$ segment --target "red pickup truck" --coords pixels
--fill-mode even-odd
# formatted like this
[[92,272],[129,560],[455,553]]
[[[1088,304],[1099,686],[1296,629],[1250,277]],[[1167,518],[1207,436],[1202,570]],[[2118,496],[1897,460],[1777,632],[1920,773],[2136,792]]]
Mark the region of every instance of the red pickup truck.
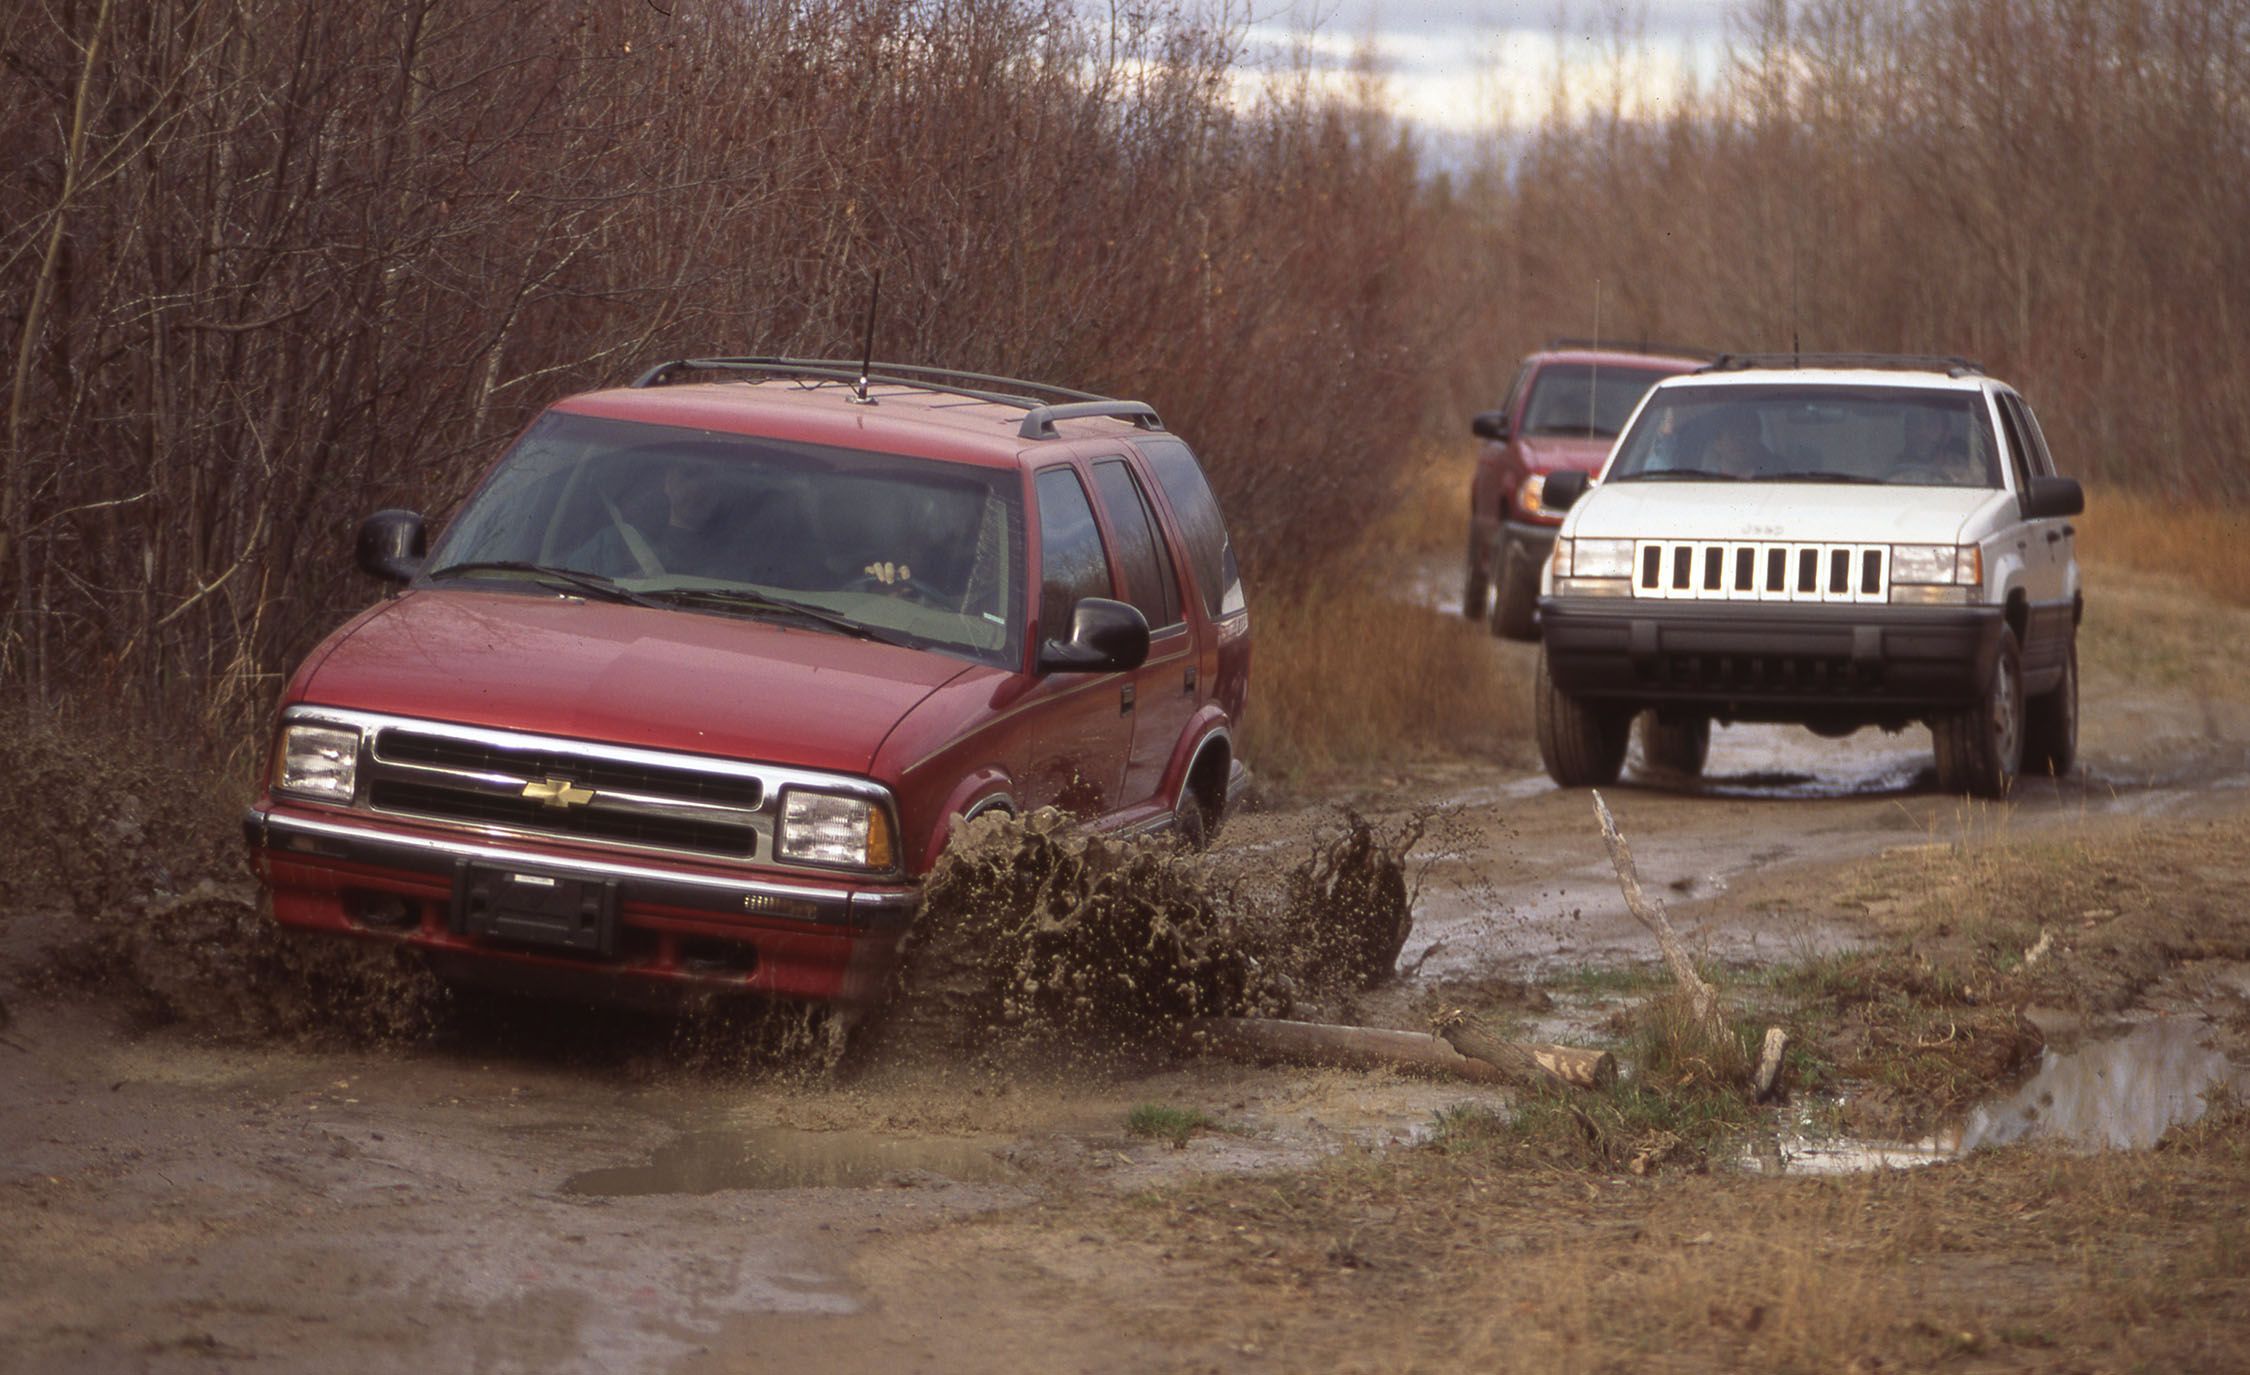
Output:
[[1522,640],[1535,639],[1540,576],[1563,516],[1543,508],[1539,494],[1548,475],[1559,471],[1598,471],[1616,437],[1647,391],[1661,378],[1695,370],[1708,362],[1711,355],[1667,346],[1602,344],[1576,340],[1556,340],[1524,359],[1500,409],[1475,415],[1471,429],[1481,441],[1472,485],[1462,613],[1472,621],[1488,614],[1493,635]]
[[561,400],[526,428],[425,555],[422,518],[400,510],[371,516],[359,532],[359,566],[398,586],[316,648],[285,689],[267,788],[244,818],[252,859],[283,925],[417,946],[444,976],[611,1001],[700,989],[862,1005],[878,997],[926,873],[964,816],[1058,805],[1104,831],[1178,829],[1198,841],[1218,825],[1240,771],[1233,748],[1247,689],[1250,623],[1218,506],[1193,454],[1146,405],[974,374],[808,360],[709,359],[662,364],[630,386]]

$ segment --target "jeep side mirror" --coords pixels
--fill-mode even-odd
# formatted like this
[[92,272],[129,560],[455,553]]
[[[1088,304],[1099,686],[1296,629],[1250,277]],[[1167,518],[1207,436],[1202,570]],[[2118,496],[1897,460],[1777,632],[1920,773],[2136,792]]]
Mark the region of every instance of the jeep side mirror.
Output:
[[1148,657],[1150,635],[1145,616],[1135,607],[1115,600],[1089,597],[1081,599],[1073,610],[1068,641],[1048,639],[1042,645],[1036,663],[1040,672],[1118,672],[1138,668]]
[[2026,519],[2058,518],[2079,515],[2084,511],[2084,498],[2082,486],[2076,479],[2053,476],[2036,476],[2031,478],[2022,500],[2022,508]]
[[1542,486],[1540,497],[1542,507],[1546,510],[1556,512],[1566,511],[1585,495],[1591,484],[1591,474],[1577,470],[1566,470],[1548,474]]
[[356,538],[355,561],[360,570],[382,581],[403,584],[421,573],[426,561],[426,536],[423,518],[417,512],[388,508],[370,515],[360,525]]
[[1474,415],[1471,427],[1472,433],[1479,437],[1504,443],[1510,438],[1510,428],[1506,411],[1490,411]]

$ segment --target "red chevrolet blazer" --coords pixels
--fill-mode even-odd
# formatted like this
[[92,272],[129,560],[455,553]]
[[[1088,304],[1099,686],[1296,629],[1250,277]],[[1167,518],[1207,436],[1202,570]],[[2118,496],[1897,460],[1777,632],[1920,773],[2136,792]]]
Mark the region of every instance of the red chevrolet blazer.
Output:
[[631,386],[562,400],[527,427],[426,553],[421,517],[398,510],[371,516],[359,533],[359,566],[398,586],[312,652],[285,689],[267,788],[244,818],[251,855],[283,925],[413,945],[446,977],[613,1000],[699,988],[862,1005],[878,997],[926,873],[963,817],[1057,805],[1102,831],[1177,829],[1198,842],[1218,825],[1240,771],[1233,752],[1249,663],[1249,620],[1219,509],[1192,453],[1145,405],[973,374],[783,359],[706,359],[661,365]]

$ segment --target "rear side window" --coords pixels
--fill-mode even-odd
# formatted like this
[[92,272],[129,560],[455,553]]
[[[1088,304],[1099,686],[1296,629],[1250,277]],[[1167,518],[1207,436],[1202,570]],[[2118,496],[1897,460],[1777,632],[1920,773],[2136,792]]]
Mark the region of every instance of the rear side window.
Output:
[[1041,536],[1040,636],[1063,641],[1069,637],[1072,611],[1081,598],[1111,596],[1111,583],[1106,554],[1090,505],[1076,473],[1069,466],[1042,470],[1035,479]]
[[1177,519],[1206,611],[1215,618],[1241,611],[1245,605],[1235,558],[1216,499],[1190,450],[1175,441],[1156,441],[1143,446],[1149,467]]
[[1144,495],[1123,460],[1095,462],[1092,469],[1098,494],[1116,540],[1118,564],[1126,582],[1129,598],[1154,629],[1173,625],[1182,621],[1180,593],[1168,551],[1155,536],[1153,517]]

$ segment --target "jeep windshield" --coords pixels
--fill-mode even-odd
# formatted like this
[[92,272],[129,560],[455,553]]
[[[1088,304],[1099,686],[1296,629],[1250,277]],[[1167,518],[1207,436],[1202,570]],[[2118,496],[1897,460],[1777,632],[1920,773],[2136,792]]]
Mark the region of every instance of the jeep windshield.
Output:
[[1745,481],[1983,488],[2000,487],[1997,451],[1979,392],[1928,388],[1812,385],[1714,386],[1683,385],[1656,391],[1626,435],[1604,480]]
[[1645,393],[1670,372],[1631,367],[1572,363],[1551,363],[1537,371],[1525,409],[1523,432],[1526,436],[1574,436],[1614,438]]
[[552,412],[528,430],[464,507],[428,561],[425,583],[474,583],[780,621],[940,651],[1001,667],[1016,664],[1022,620],[1021,500],[1015,474],[949,462]]

